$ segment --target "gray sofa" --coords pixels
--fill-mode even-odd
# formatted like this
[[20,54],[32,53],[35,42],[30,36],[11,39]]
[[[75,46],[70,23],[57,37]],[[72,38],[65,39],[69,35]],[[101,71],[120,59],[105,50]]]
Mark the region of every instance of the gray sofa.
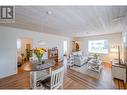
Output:
[[74,57],[74,65],[78,66],[82,66],[83,64],[87,63],[88,59],[88,57],[85,57],[82,51],[75,51],[77,52],[72,52],[72,54]]
[[74,64],[77,66],[81,66],[86,63],[87,63],[88,59],[88,57],[82,56],[74,56]]

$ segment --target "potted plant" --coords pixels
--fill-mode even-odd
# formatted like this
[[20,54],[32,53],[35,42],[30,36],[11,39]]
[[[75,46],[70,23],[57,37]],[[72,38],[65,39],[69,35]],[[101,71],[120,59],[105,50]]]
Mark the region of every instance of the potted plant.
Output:
[[95,60],[97,61],[99,58],[99,54],[95,53],[94,56]]
[[36,56],[38,59],[38,64],[42,64],[42,59],[43,55],[46,50],[43,48],[37,48],[33,50],[35,51],[34,52]]
[[29,58],[32,57],[32,50],[26,49],[26,57],[29,62]]

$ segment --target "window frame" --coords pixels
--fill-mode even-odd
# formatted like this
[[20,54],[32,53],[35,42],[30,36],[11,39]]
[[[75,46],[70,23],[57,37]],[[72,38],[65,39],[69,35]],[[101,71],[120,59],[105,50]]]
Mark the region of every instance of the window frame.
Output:
[[[99,39],[101,40],[88,40],[88,52],[91,53],[106,54],[109,54],[109,41],[106,39]],[[104,53],[104,49],[102,53],[102,51],[100,52],[95,52],[90,50],[90,42],[91,41],[91,43],[94,42],[98,43],[97,42],[99,43],[99,41],[107,41],[107,47]],[[96,49],[96,51],[97,51],[97,50]]]

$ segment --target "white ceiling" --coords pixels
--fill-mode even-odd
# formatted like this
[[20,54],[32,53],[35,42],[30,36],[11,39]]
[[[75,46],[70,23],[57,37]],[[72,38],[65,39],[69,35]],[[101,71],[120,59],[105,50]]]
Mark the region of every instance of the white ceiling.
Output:
[[[127,17],[126,12],[127,14],[127,7],[125,6],[16,6],[15,9],[16,10],[15,17],[16,15],[16,20],[14,24],[0,24],[1,25],[12,27],[20,28],[29,30],[36,31],[40,32],[60,35],[65,36],[75,37],[86,36],[96,35],[107,34],[111,33],[122,32],[126,22],[125,23]],[[48,16],[47,11],[51,11],[52,13],[50,16],[49,14]]]

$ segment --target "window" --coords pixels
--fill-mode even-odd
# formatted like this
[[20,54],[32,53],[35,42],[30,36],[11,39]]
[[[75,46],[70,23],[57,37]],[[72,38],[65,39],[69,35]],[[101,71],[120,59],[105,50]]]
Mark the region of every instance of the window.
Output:
[[108,40],[95,40],[91,41],[88,41],[88,51],[91,53],[100,53],[107,54],[108,52]]
[[63,53],[66,54],[67,52],[67,41],[63,41]]
[[17,49],[21,49],[21,40],[19,39],[17,39]]

